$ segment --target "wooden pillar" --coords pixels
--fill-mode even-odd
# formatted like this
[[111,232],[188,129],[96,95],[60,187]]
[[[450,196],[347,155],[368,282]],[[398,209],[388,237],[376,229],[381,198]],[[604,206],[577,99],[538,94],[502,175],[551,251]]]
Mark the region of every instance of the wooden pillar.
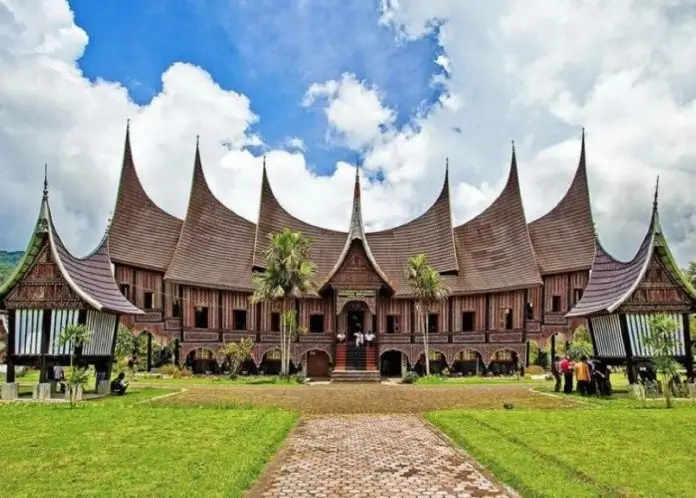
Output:
[[6,376],[6,383],[15,383],[15,370],[14,359],[15,353],[16,333],[15,326],[16,310],[11,309],[8,314],[7,346],[6,353],[6,365],[7,369]]
[[550,358],[551,363],[552,365],[554,361],[555,363],[556,351],[556,334],[553,334],[551,337]]
[[147,340],[147,371],[150,372],[152,368],[152,333],[148,331]]
[[687,378],[692,381],[694,377],[694,361],[692,347],[692,343],[690,327],[690,315],[687,313],[683,315],[684,342],[685,350],[685,365],[687,373]]
[[[110,380],[112,375],[113,366],[116,360],[115,355],[115,350],[118,338],[118,334],[120,317],[117,316],[115,326],[112,343],[110,351],[110,358],[107,365],[106,370],[106,380]],[[97,386],[98,388],[98,381]]]
[[51,320],[52,310],[48,309],[44,309],[43,312],[41,336],[40,358],[39,384],[48,382],[49,377],[48,372],[48,367],[47,356],[49,352],[51,327]]
[[526,355],[525,362],[525,368],[530,366],[530,355],[531,343],[530,341],[526,341],[526,346],[525,357]]
[[180,342],[177,338],[174,341],[174,363],[176,366],[180,366],[180,356],[179,358],[180,352]]

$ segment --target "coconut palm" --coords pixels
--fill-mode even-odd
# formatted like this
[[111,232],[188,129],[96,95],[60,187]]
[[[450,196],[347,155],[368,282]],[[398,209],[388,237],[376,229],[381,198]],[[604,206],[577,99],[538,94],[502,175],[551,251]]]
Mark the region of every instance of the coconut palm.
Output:
[[429,265],[427,258],[425,254],[419,254],[408,259],[406,270],[406,278],[408,282],[415,299],[416,315],[419,328],[423,335],[423,343],[424,347],[426,375],[430,375],[429,344],[428,340],[427,319],[428,313],[432,311],[436,311],[440,306],[449,296],[449,290],[442,280],[439,273]]
[[281,321],[281,375],[287,376],[289,372],[290,358],[290,345],[298,330],[297,323],[297,315],[298,301],[301,296],[315,289],[313,279],[316,273],[316,266],[309,258],[311,243],[302,233],[286,229],[281,232],[268,234],[270,243],[264,253],[265,261],[265,269],[261,272],[254,272],[253,277],[256,289],[252,296],[252,302],[271,302],[274,307],[279,306],[282,312]]

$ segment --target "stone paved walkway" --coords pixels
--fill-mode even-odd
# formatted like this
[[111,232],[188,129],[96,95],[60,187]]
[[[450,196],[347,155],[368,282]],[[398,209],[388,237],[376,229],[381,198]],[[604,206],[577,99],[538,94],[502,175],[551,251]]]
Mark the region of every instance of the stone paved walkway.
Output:
[[408,415],[384,416],[362,416],[307,419],[301,422],[256,488],[251,491],[250,496],[299,498],[310,497],[389,497],[509,497],[502,487],[481,474],[463,454],[453,448],[417,417]]

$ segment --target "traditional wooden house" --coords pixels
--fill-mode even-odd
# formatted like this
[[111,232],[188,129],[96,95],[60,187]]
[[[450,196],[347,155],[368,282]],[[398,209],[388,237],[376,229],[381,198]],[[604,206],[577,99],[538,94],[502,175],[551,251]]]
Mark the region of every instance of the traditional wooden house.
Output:
[[17,396],[17,385],[15,381],[15,366],[21,365],[38,368],[40,372],[40,383],[45,384],[50,379],[54,366],[68,366],[72,344],[59,344],[59,336],[68,324],[85,324],[92,333],[91,340],[77,351],[80,364],[94,366],[109,377],[120,315],[141,315],[142,311],[129,302],[120,292],[112,270],[106,235],[94,251],[84,258],[77,258],[68,251],[55,228],[50,210],[47,181],[45,181],[42,201],[36,225],[23,258],[11,276],[0,288],[0,309],[7,310],[7,384],[3,389],[3,397],[12,398]]
[[[190,197],[185,220],[177,219],[156,206],[139,182],[127,130],[121,177],[108,245],[121,292],[146,313],[126,322],[137,332],[146,332],[180,342],[179,361],[212,364],[222,344],[248,336],[256,340],[253,368],[271,370],[278,358],[280,314],[267,303],[251,304],[252,271],[263,269],[267,234],[288,228],[304,233],[312,242],[311,258],[317,266],[318,293],[304,297],[299,307],[299,323],[309,331],[292,344],[293,365],[304,368],[310,376],[323,376],[351,368],[370,373],[400,374],[407,365],[416,366],[424,355],[422,339],[414,328],[414,300],[404,274],[408,258],[423,251],[453,292],[442,308],[427,318],[434,368],[501,371],[523,362],[529,340],[543,343],[560,332],[567,340],[579,322],[564,316],[580,298],[587,283],[594,252],[594,235],[588,188],[583,135],[579,165],[568,191],[555,208],[541,218],[527,225],[520,191],[514,146],[508,179],[500,195],[483,213],[458,226],[453,226],[447,167],[438,197],[421,216],[397,228],[368,233],[363,226],[360,179],[356,174],[350,225],[347,232],[325,229],[302,221],[284,209],[274,194],[265,163],[262,174],[258,223],[246,220],[218,201],[206,183],[200,151],[196,146]],[[339,350],[334,343],[338,330],[350,335],[359,327],[377,333],[377,350],[362,356]]]
[[637,361],[648,360],[652,357],[652,351],[643,345],[643,339],[649,331],[650,318],[659,312],[672,316],[676,323],[674,357],[685,365],[689,376],[693,377],[693,358],[691,332],[689,328],[689,317],[696,309],[696,292],[677,265],[673,257],[661,226],[658,209],[658,192],[656,187],[653,209],[648,230],[634,257],[628,262],[618,261],[596,239],[596,250],[591,269],[589,282],[582,297],[568,314],[568,318],[587,318],[596,356],[609,364],[627,364],[629,380],[633,384],[636,379],[634,367]]

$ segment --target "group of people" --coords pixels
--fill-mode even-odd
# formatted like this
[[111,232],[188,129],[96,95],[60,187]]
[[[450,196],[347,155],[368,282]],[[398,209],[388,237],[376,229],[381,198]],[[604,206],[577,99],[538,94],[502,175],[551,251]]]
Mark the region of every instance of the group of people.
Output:
[[552,366],[552,373],[555,379],[555,392],[560,392],[563,381],[563,392],[570,395],[573,391],[573,384],[575,379],[577,392],[582,396],[593,395],[610,396],[612,391],[610,379],[610,372],[607,366],[599,360],[594,360],[590,359],[586,356],[582,356],[578,362],[573,362],[569,356],[566,356],[562,359],[557,355]]
[[[361,330],[358,328],[354,335],[355,346],[359,347],[367,345],[369,347],[373,346],[375,339],[375,335],[370,329],[364,335]],[[346,335],[343,331],[339,331],[337,335],[337,339],[338,343],[343,343],[347,340]]]

